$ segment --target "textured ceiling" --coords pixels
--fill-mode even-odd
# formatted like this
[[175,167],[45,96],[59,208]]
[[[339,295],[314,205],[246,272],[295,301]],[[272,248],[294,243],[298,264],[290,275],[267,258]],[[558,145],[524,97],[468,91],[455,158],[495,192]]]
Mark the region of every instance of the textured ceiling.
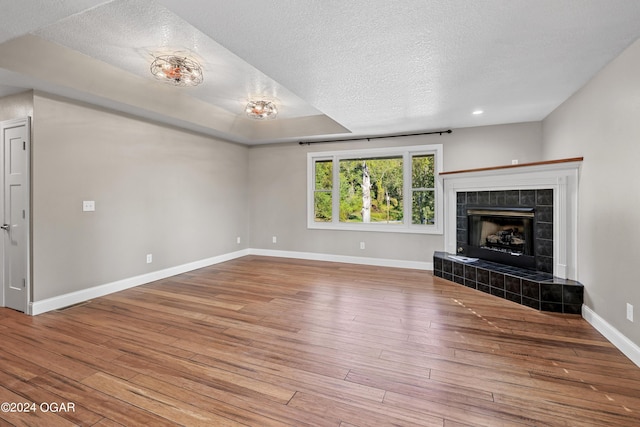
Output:
[[[251,0],[235,1],[209,0],[20,1],[0,0],[0,96],[26,89],[35,89],[103,106],[245,144],[324,139],[338,139],[423,132],[452,128],[541,120],[640,36],[640,0],[408,0],[393,2],[386,0],[349,1],[323,0]],[[205,82],[194,88],[174,88],[156,81],[148,71],[154,54],[184,52],[203,63]],[[243,114],[244,104],[255,97],[276,101],[280,115],[273,121],[252,121]],[[485,110],[483,115],[471,115],[477,109]]]

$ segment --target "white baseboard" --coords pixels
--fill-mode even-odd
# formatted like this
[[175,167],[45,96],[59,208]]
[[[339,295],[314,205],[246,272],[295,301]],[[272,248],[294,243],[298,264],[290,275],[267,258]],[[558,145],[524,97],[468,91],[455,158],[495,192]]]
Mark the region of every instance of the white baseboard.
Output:
[[640,368],[640,347],[634,343],[601,317],[588,307],[584,305],[582,307],[582,317],[606,338],[633,362]]
[[250,249],[250,254],[254,255],[312,260],[367,265],[413,269],[426,270],[433,270],[433,262],[411,261],[400,260],[350,256],[303,252],[259,249]]
[[95,298],[141,285],[169,277],[230,260],[244,256],[249,255],[249,249],[239,251],[230,253],[157,271],[113,282],[39,301],[29,303],[29,310],[27,314],[36,315],[77,304]]
[[248,255],[268,256],[348,263],[428,270],[432,270],[434,265],[430,262],[420,262],[334,255],[299,252],[256,249],[243,250],[153,272],[113,282],[39,301],[29,303],[28,314],[35,315],[81,303],[92,299],[176,275]]

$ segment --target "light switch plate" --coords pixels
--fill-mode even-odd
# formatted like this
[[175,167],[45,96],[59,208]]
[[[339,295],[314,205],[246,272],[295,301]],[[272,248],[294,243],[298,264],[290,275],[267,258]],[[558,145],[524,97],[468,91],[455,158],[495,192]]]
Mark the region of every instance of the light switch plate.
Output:
[[83,201],[83,211],[87,212],[88,211],[95,211],[95,201]]

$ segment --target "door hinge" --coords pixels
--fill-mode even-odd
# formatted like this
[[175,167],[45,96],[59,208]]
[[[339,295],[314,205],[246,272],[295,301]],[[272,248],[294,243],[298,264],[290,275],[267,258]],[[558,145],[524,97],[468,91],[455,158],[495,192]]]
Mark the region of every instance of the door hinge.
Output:
[[23,150],[26,150],[26,140],[23,140]]
[[26,215],[25,210],[22,210],[22,218],[25,219],[26,217]]
[[23,288],[26,288],[26,278],[23,278]]

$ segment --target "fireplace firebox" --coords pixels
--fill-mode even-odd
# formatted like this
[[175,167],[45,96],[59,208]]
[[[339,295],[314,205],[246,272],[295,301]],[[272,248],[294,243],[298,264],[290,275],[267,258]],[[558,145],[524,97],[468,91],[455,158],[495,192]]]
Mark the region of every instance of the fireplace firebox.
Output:
[[467,209],[468,229],[468,238],[466,246],[462,252],[469,256],[519,267],[536,269],[534,228],[535,224],[535,208],[517,207],[478,207]]

